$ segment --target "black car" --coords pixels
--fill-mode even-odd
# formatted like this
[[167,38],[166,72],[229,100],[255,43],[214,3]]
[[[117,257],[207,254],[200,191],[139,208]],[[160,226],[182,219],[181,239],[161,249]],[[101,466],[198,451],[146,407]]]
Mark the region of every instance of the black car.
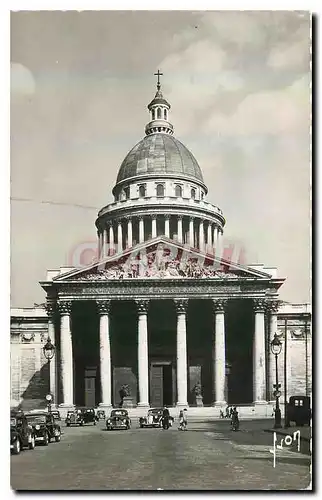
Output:
[[295,422],[296,426],[310,425],[311,415],[310,401],[310,397],[306,396],[293,396],[289,398],[289,402],[286,409],[286,426],[289,427],[291,422]]
[[127,410],[123,409],[116,409],[111,411],[110,417],[106,420],[106,426],[107,430],[122,429],[130,429],[131,425],[131,421]]
[[73,410],[69,410],[67,414],[65,422],[68,427],[71,425],[78,425],[82,426],[85,424],[89,423],[93,423],[93,425],[96,425],[97,421],[97,417],[94,408],[80,407]]
[[140,428],[147,427],[162,427],[162,419],[163,409],[161,408],[152,408],[148,410],[147,416],[139,418],[139,422]]
[[57,410],[52,410],[51,413],[55,420],[57,421],[61,421],[61,419],[60,412]]
[[34,434],[33,429],[28,423],[26,417],[23,412],[11,412],[10,419],[10,449],[13,454],[19,454],[23,448],[27,448],[33,450],[35,447],[35,438]]
[[54,439],[58,443],[61,439],[61,431],[60,426],[57,422],[54,417],[51,413],[40,412],[38,413],[30,413],[26,414],[26,418],[29,425],[32,426],[34,432],[36,444],[41,442],[45,447]]

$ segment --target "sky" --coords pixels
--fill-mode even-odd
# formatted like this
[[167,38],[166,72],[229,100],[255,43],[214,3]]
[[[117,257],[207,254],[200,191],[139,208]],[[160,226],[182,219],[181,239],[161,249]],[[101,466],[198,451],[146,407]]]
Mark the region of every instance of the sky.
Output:
[[128,151],[144,136],[144,128],[149,119],[147,107],[155,92],[155,73],[158,68],[163,72],[162,87],[164,95],[171,104],[171,117],[176,137],[190,149],[200,164],[209,191],[207,200],[221,208],[226,219],[225,241],[243,249],[248,264],[260,263],[278,269],[278,276],[287,278],[279,293],[282,300],[298,303],[310,301],[311,220],[310,183],[310,18],[308,13],[279,11],[194,11],[150,11],[20,12],[11,13],[11,303],[15,307],[27,307],[46,300],[38,281],[45,279],[47,270],[70,265],[80,246],[96,245],[95,220],[99,209],[112,201],[111,191],[121,164]]

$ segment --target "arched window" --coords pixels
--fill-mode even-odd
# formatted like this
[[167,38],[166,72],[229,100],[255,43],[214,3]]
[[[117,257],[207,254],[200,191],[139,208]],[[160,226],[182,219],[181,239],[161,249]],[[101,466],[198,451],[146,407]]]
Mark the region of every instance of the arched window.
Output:
[[152,109],[152,120],[155,120],[155,109]]
[[139,188],[139,197],[141,198],[146,196],[146,189],[145,185],[140,185]]
[[204,192],[201,192],[201,198],[203,201],[204,197]]
[[167,120],[167,111],[168,110],[164,109],[164,119]]
[[182,187],[180,185],[176,185],[175,190],[175,196],[178,197],[182,197]]
[[157,119],[161,119],[161,108],[157,108]]
[[196,191],[193,187],[191,190],[191,198],[194,199],[195,199],[196,195]]
[[157,184],[156,191],[156,193],[157,197],[164,197],[164,185],[162,184]]
[[125,187],[124,189],[125,199],[129,199],[130,195],[130,189],[129,187]]

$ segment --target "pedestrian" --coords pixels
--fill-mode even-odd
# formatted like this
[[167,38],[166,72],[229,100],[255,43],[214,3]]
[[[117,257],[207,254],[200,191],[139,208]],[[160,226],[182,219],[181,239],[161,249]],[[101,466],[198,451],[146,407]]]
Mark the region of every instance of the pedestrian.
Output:
[[230,416],[230,409],[228,405],[227,405],[226,409],[226,413],[225,418],[229,418]]
[[179,430],[187,430],[187,410],[186,408],[182,410],[181,410],[179,414]]
[[233,431],[238,431],[239,429],[239,421],[238,412],[236,407],[234,407],[232,411],[231,422],[231,426]]
[[168,408],[165,406],[163,410],[162,417],[162,425],[163,429],[167,430],[169,427],[169,420],[170,414]]

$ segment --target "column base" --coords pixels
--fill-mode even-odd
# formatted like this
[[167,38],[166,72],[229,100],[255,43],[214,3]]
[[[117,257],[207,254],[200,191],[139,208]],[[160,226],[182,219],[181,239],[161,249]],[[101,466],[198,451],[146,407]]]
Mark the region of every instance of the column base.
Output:
[[262,400],[260,401],[254,401],[253,404],[256,405],[266,405],[268,404],[266,400]]
[[99,403],[98,408],[101,409],[111,409],[113,408],[111,403]]
[[213,402],[211,406],[214,407],[220,408],[221,407],[225,407],[227,406],[227,402],[225,401],[217,401]]
[[67,415],[68,410],[73,410],[75,409],[75,405],[71,403],[62,403],[58,405],[58,409],[60,412],[62,420],[63,419],[65,419]]
[[137,405],[137,407],[142,408],[146,408],[146,409],[150,408],[150,404],[148,403],[143,402],[139,402]]
[[177,402],[176,406],[179,408],[182,408],[190,406],[188,404],[188,402]]

